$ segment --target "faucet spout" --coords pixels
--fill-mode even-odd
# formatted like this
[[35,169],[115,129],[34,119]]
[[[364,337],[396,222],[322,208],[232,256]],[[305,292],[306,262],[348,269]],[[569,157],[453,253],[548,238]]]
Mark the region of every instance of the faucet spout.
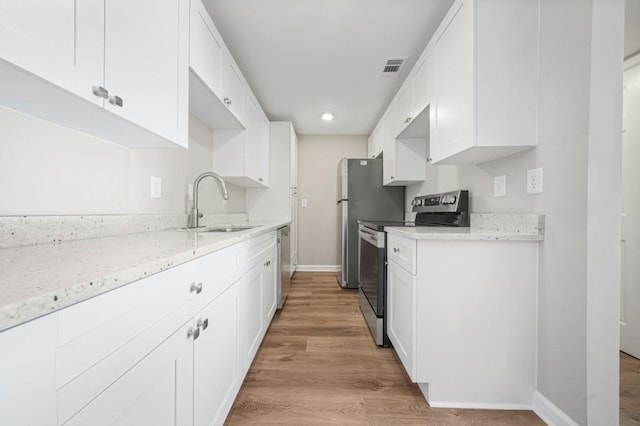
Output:
[[205,178],[210,177],[215,179],[218,183],[220,187],[224,201],[229,199],[228,191],[226,187],[225,181],[218,174],[211,172],[205,172],[200,175],[195,179],[193,187],[193,206],[191,215],[190,226],[188,227],[197,228],[199,225],[199,220],[203,215],[198,211],[199,199],[198,195],[199,193],[199,185],[201,181]]

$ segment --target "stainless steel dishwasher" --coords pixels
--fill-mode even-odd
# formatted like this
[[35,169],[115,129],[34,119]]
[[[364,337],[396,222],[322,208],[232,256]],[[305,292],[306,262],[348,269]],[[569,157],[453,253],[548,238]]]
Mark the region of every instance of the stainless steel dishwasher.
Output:
[[282,309],[283,307],[289,292],[291,280],[290,241],[290,226],[287,225],[278,229],[277,233],[278,255],[278,309]]

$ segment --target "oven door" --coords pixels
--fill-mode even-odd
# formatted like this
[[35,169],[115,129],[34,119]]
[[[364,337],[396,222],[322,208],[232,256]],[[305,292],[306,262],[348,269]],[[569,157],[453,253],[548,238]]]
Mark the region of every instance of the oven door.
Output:
[[385,271],[384,267],[385,247],[385,233],[360,225],[359,228],[359,287],[374,311],[377,317],[383,317],[384,313],[384,277]]

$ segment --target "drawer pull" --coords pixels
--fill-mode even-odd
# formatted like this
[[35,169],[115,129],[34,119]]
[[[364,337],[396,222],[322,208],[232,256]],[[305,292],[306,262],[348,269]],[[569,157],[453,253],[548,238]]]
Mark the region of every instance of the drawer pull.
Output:
[[105,99],[109,98],[108,97],[108,89],[107,91],[104,87],[98,86],[93,86],[92,88],[92,92],[95,96]]
[[398,248],[394,247],[393,248],[393,252],[395,253],[399,253],[400,251]]
[[195,284],[197,283],[192,283],[190,288],[190,292],[194,292],[197,294],[201,293],[202,292],[203,284],[201,283]]
[[117,106],[122,107],[123,105],[123,100],[121,97],[117,96],[109,96],[108,99],[111,104]]
[[199,328],[195,328],[195,330],[191,327],[190,327],[187,332],[187,337],[189,338],[193,337],[193,340],[195,340],[199,337],[200,331],[200,329]]
[[201,319],[199,319],[197,323],[198,328],[200,328],[201,327],[203,331],[208,327],[208,318],[203,320]]

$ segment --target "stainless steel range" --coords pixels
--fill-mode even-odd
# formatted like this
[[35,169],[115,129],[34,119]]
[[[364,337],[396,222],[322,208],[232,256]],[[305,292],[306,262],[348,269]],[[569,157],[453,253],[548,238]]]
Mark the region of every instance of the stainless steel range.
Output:
[[359,302],[360,308],[376,343],[381,346],[391,346],[386,331],[386,317],[385,313],[387,296],[387,256],[386,249],[387,235],[383,228],[391,226],[444,226],[469,227],[469,209],[468,190],[450,192],[416,197],[412,202],[412,211],[417,213],[414,222],[374,221],[358,221],[359,225],[358,264]]

